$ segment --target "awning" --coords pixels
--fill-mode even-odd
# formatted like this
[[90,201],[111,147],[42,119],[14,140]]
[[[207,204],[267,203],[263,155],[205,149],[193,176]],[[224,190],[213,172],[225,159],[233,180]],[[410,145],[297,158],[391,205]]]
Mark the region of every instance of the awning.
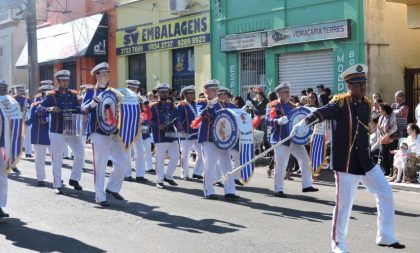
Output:
[[[89,50],[92,48],[95,41],[99,41],[104,50],[101,51],[106,51],[106,45],[102,45],[102,41],[107,39],[107,32],[100,32],[96,37],[95,35],[105,14],[97,14],[95,15],[79,19],[63,24],[59,24],[43,28],[37,29],[38,63],[52,63],[61,61],[72,58],[76,58],[87,55],[87,52],[93,51],[95,50]],[[16,68],[25,68],[28,64],[28,55],[27,42],[16,63]],[[91,40],[95,37],[94,41]]]

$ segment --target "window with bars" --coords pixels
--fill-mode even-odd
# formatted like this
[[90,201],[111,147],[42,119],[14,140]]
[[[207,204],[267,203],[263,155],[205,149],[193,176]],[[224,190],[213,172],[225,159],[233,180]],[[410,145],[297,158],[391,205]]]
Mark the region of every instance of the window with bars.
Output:
[[129,79],[132,80],[139,80],[140,82],[140,87],[146,89],[147,91],[146,65],[146,54],[138,54],[136,55],[132,55],[128,57],[129,65]]
[[263,49],[258,51],[252,51],[242,52],[240,56],[240,74],[239,72],[240,80],[240,94],[245,100],[248,89],[252,87],[261,87],[265,88],[266,84],[265,83],[265,76],[266,72],[265,61],[265,53]]
[[45,65],[39,66],[39,77],[40,81],[45,80],[53,80],[54,82],[54,65],[52,64],[48,64],[50,65]]

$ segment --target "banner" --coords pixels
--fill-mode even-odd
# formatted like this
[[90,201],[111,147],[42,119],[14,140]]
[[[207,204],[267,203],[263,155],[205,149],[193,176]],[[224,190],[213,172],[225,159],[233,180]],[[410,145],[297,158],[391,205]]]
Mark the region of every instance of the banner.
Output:
[[312,170],[312,174],[315,175],[319,174],[320,171],[327,161],[326,156],[327,145],[326,142],[326,126],[327,122],[324,121],[315,125],[315,129],[311,139],[310,146],[310,165]]
[[138,138],[140,137],[141,133],[140,126],[141,128],[140,113],[141,113],[140,108],[139,102],[136,94],[127,88],[122,88],[120,89],[116,90],[122,94],[121,100],[118,106],[119,113],[118,124],[118,137],[122,146],[125,150],[127,152]]
[[144,52],[149,51],[187,47],[210,42],[210,25],[209,12],[200,14],[182,17],[161,22],[157,24],[153,24],[127,28],[116,31],[116,55],[123,55],[138,54]]

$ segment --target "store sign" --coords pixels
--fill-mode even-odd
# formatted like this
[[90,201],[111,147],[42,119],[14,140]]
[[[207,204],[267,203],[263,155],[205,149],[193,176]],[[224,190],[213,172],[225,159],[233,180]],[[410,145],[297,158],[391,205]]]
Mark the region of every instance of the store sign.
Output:
[[326,40],[350,38],[351,36],[351,20],[342,20],[336,21],[297,27],[272,30],[268,31],[231,35],[226,36],[221,39],[221,51],[225,52],[259,48],[271,47],[301,43]]
[[116,36],[117,47],[116,52],[117,55],[123,55],[136,54],[149,51],[189,47],[210,42],[209,13],[204,13],[204,14],[188,16],[171,20],[157,24],[127,28],[126,29],[117,31]]

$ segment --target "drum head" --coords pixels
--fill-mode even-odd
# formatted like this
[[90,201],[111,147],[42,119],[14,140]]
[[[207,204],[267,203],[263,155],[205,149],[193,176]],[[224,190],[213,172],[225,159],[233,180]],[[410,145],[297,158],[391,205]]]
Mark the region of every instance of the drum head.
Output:
[[[306,107],[302,106],[295,109],[289,112],[288,117],[289,120],[288,127],[290,133],[293,127],[293,126],[299,122],[304,118],[310,114],[314,109],[310,107]],[[309,142],[314,130],[314,126],[311,126],[301,134],[297,134],[291,139],[295,144],[304,145],[308,143],[310,143]]]
[[220,109],[216,114],[216,118],[213,122],[211,128],[211,132],[215,145],[219,148],[225,150],[232,149],[238,141],[238,126],[236,121],[235,114],[227,109]]
[[102,102],[98,104],[97,109],[97,115],[98,125],[103,132],[107,134],[117,133],[118,121],[118,98],[117,94],[110,90],[107,90],[102,93],[101,92]]

